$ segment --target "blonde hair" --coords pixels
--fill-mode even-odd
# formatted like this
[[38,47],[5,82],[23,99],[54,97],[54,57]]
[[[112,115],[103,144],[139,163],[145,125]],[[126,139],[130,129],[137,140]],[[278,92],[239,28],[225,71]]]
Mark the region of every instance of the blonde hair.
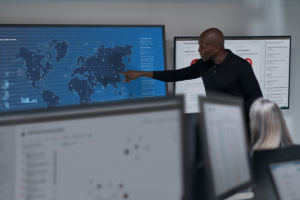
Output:
[[253,150],[270,149],[278,148],[282,144],[293,144],[293,143],[288,130],[280,108],[274,102],[267,99],[260,98],[254,102],[251,108],[250,113],[250,127],[252,139],[251,143],[253,147]]

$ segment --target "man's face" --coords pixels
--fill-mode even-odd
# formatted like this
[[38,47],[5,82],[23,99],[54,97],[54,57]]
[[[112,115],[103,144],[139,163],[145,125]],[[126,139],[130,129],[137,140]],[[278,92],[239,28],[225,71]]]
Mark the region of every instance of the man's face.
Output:
[[201,57],[204,61],[208,61],[214,57],[216,53],[215,52],[215,48],[214,46],[207,43],[206,40],[200,37],[198,41],[199,45],[199,47],[198,52],[199,52]]

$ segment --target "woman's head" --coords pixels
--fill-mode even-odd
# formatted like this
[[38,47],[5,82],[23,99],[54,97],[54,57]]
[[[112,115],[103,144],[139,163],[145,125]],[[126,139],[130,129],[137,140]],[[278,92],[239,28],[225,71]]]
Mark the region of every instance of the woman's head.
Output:
[[280,108],[274,102],[267,99],[260,98],[255,101],[252,106],[250,112],[250,126],[252,142],[251,143],[254,150],[265,149],[270,149],[280,147],[281,143],[286,144],[292,144],[292,140],[289,134],[287,127]]

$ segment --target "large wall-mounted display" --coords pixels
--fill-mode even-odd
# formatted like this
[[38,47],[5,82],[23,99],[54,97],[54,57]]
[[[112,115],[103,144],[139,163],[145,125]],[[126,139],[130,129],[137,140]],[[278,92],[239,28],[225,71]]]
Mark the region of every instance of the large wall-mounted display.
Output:
[[166,83],[144,77],[133,81],[132,84],[123,83],[124,77],[116,72],[119,71],[133,70],[142,71],[158,71],[166,69],[165,45],[165,38],[164,25],[130,25],[126,26],[110,25],[0,25],[0,95],[0,112],[39,108],[51,108],[64,105],[81,104],[89,104],[100,102],[162,96],[166,95]]
[[[251,64],[260,86],[264,97],[275,101],[280,107],[285,109],[289,108],[290,57],[291,37],[289,36],[272,36],[256,37],[245,36],[241,37],[225,37],[225,48],[230,50],[235,54],[245,59]],[[199,46],[198,41],[199,37],[174,37],[175,69],[180,69],[191,65],[200,58],[198,51]],[[198,79],[183,81],[175,83],[175,94],[185,94],[185,113],[194,113],[199,112],[198,99],[198,95],[204,95],[206,94],[202,79],[203,78],[198,78]]]

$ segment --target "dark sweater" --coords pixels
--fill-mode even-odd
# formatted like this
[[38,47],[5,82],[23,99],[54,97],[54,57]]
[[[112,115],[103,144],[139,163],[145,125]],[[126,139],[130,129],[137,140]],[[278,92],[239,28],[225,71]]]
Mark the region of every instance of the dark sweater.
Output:
[[262,97],[262,93],[257,80],[254,74],[252,67],[249,62],[234,54],[230,50],[226,50],[228,54],[221,64],[215,65],[212,60],[206,62],[200,59],[191,66],[179,70],[157,71],[153,72],[153,78],[159,80],[166,82],[173,82],[192,79],[202,77],[206,92],[208,97],[210,92],[215,92],[227,95],[242,97],[244,100],[245,110],[247,119],[250,109],[251,105],[256,98]]

